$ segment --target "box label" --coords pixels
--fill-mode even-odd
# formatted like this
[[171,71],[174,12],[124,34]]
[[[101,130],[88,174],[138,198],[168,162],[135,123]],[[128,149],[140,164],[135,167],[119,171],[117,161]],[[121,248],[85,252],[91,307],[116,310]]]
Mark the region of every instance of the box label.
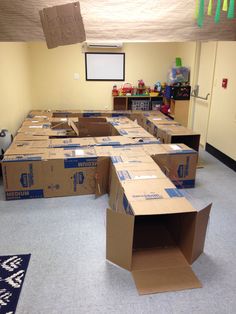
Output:
[[5,195],[6,196],[6,200],[13,200],[26,199],[43,198],[44,196],[44,194],[43,189],[39,189],[35,190],[30,190],[18,191],[14,191],[6,192]]
[[86,167],[93,168],[97,167],[97,157],[92,157],[94,158],[89,157],[87,158],[69,158],[64,160],[64,168],[82,168]]
[[176,188],[166,188],[165,190],[167,193],[171,198],[176,197],[183,197],[183,194]]
[[27,173],[22,173],[20,176],[20,183],[23,188],[29,188],[34,185],[34,181],[33,166],[31,163],[29,166],[29,172]]
[[75,193],[77,191],[77,187],[78,185],[82,185],[84,183],[85,177],[83,172],[77,172],[79,173],[75,173],[73,177],[73,188]]
[[180,164],[177,171],[178,177],[181,178],[187,177],[189,174],[189,168],[190,158],[189,155],[186,159],[186,164],[184,165],[185,164]]

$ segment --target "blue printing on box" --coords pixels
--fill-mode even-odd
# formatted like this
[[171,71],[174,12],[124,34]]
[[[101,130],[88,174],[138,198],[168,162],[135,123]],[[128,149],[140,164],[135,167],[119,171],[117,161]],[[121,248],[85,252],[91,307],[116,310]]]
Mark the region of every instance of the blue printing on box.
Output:
[[90,112],[86,112],[88,113],[83,113],[83,117],[94,117],[101,116],[101,113],[97,112],[94,113]]
[[6,200],[11,200],[28,199],[42,198],[44,197],[44,193],[43,189],[37,189],[35,190],[31,190],[15,191],[5,192]]
[[197,152],[195,150],[191,149],[187,150],[183,150],[177,151],[168,152],[172,155],[174,155],[177,154],[175,155],[182,154],[197,154]]
[[126,116],[126,114],[124,113],[112,113],[112,117]]
[[64,160],[64,168],[76,168],[93,167],[93,168],[97,166],[97,157],[86,157],[84,158],[69,158]]
[[133,212],[131,207],[125,194],[123,196],[123,206],[125,210],[126,213],[130,215],[133,215]]
[[189,168],[190,158],[189,155],[186,159],[186,164],[180,164],[177,170],[178,177],[181,178],[187,177],[189,174]]
[[82,185],[84,183],[85,177],[83,172],[81,171],[82,172],[75,173],[73,177],[73,182],[74,192],[78,191],[77,190],[77,186],[79,185]]
[[183,197],[183,194],[176,188],[166,188],[165,190],[167,193],[171,198],[176,197]]
[[127,135],[128,133],[126,130],[122,129],[120,129],[119,132],[121,135]]
[[32,156],[28,157],[26,158],[28,159],[24,158],[26,157],[17,159],[11,160],[6,159],[8,160],[5,160],[3,158],[2,162],[4,163],[5,162],[19,162],[34,161],[41,161],[42,159],[41,157],[37,156]]
[[111,159],[113,163],[118,163],[123,162],[122,157],[120,156],[111,156]]
[[131,179],[131,177],[128,171],[126,170],[119,170],[121,171],[117,171],[118,176],[121,181],[124,181],[128,179]]
[[195,181],[194,179],[192,180],[180,180],[172,181],[173,185],[174,183],[175,185],[178,189],[193,188],[195,187]]
[[105,142],[107,143],[103,142],[105,143],[94,144],[97,146],[114,146],[115,147],[123,145],[119,142]]

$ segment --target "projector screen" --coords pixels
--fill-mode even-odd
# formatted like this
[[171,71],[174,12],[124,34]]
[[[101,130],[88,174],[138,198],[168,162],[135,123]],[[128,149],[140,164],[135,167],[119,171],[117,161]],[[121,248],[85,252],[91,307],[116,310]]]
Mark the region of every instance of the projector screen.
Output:
[[94,53],[86,52],[85,55],[86,78],[87,81],[125,81],[125,53]]

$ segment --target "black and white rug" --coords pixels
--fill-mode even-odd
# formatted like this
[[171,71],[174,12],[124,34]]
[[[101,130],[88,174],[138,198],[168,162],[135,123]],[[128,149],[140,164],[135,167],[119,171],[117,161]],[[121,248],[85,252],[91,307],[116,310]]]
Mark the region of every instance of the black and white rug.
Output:
[[0,314],[13,314],[15,313],[18,301],[21,291],[25,277],[31,254],[26,255],[1,256],[0,257]]

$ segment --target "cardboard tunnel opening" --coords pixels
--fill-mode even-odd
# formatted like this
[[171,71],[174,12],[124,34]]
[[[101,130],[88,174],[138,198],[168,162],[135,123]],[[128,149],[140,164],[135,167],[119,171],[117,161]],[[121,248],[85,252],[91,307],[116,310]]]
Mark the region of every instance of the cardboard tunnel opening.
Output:
[[199,149],[200,139],[200,135],[196,134],[197,135],[176,135],[171,137],[171,143],[183,143],[196,151],[200,150]]
[[144,250],[153,249],[151,250],[158,249],[156,250],[171,248],[177,248],[181,251],[185,258],[188,263],[191,264],[192,253],[194,244],[194,235],[195,229],[196,211],[191,213],[183,213],[169,214],[157,215],[135,216],[134,232],[133,241],[133,253]]

